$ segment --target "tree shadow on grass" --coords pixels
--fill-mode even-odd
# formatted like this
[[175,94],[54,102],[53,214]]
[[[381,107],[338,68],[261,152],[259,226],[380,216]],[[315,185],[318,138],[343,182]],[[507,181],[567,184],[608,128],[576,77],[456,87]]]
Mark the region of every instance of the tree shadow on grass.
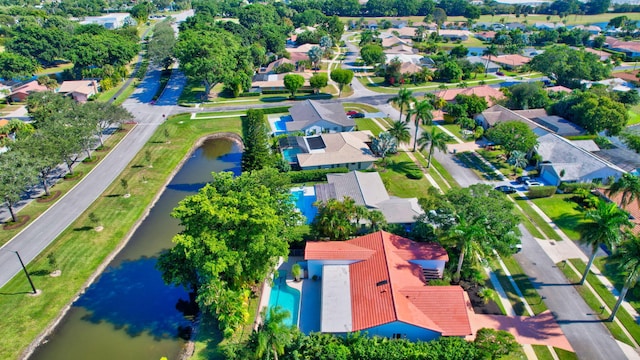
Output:
[[419,170],[419,168],[413,162],[409,161],[400,161],[388,160],[387,163],[384,168],[400,174],[406,175],[408,172]]

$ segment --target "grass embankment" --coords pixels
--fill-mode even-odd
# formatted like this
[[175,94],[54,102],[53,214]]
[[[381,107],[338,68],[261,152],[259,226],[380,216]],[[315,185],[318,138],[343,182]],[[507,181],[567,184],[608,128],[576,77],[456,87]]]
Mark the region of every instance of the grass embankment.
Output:
[[584,222],[584,212],[580,205],[570,199],[575,195],[569,194],[556,194],[550,197],[534,199],[532,201],[571,239],[576,241],[580,239],[580,234],[577,229],[579,224]]
[[[601,304],[593,293],[585,286],[580,286],[578,285],[574,287],[583,298],[587,304],[599,318],[604,320],[608,318],[610,314],[608,311],[601,309]],[[631,346],[634,346],[629,339],[617,323],[603,321],[603,323],[609,330],[614,338]],[[557,267],[564,273],[568,280],[574,284],[578,284],[581,278],[581,275],[577,273],[569,266],[558,262]],[[578,271],[584,271],[586,266],[580,259],[570,259],[571,263],[575,266]],[[597,278],[591,272],[587,278],[587,282],[597,289],[597,284],[601,284]],[[624,324],[628,331],[632,334],[636,333],[636,331],[632,332],[627,325],[626,321],[622,320],[621,312],[625,309],[621,309],[618,313],[618,318]],[[631,320],[634,323],[628,325],[638,327],[638,326],[632,318]],[[640,340],[636,337],[636,341]],[[635,337],[637,335],[631,335]]]
[[[609,263],[610,257],[597,257],[594,261],[594,265],[599,269],[601,273],[605,275],[614,286],[618,289],[622,289],[623,286],[626,279],[626,276],[619,271],[615,263]],[[636,310],[640,310],[640,288],[635,287],[630,289],[626,296],[626,301],[628,301]]]
[[[169,118],[116,180],[84,213],[28,266],[38,289],[44,290],[40,296],[32,297],[24,295],[30,289],[23,277],[16,276],[0,290],[0,313],[4,315],[3,322],[12,326],[0,326],[0,336],[4,345],[0,349],[0,359],[15,359],[29,345],[76,295],[96,269],[120,243],[135,223],[139,220],[170,174],[190,150],[197,139],[205,135],[220,132],[231,132],[240,133],[240,117],[203,121],[189,121],[189,114]],[[63,275],[55,278],[46,275],[52,270],[48,264],[47,255],[54,253]],[[87,215],[93,212],[105,227],[103,232],[95,232]],[[123,198],[120,182],[123,178],[128,180],[131,197]],[[153,168],[146,166],[145,154],[148,149],[151,155]],[[168,130],[170,143],[164,137],[164,128]]]
[[579,360],[575,353],[563,349],[555,348],[556,347],[551,348],[547,346],[541,345],[532,345],[534,351],[538,359],[539,360],[552,360],[556,358],[552,355],[551,351],[555,352],[558,359],[563,360]]
[[[60,195],[56,197],[56,200],[45,202],[32,201],[19,211],[18,216],[29,216],[29,222],[23,226],[12,230],[0,230],[0,247],[6,243],[49,208],[61,197],[65,194],[77,184],[80,178],[75,178],[72,180],[65,180],[61,179],[51,187],[50,191],[53,197],[59,191]],[[79,162],[74,168],[74,174],[87,174],[101,160],[107,155],[107,152],[93,152],[92,156],[97,160],[93,162]],[[126,134],[126,131],[117,131],[105,141],[105,148],[110,148],[117,144]],[[133,125],[124,125],[124,129],[131,129]]]

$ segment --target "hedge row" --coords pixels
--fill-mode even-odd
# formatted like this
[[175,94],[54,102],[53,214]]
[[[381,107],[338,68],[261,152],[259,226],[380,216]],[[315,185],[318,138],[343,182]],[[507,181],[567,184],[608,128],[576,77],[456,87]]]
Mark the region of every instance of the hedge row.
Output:
[[564,182],[560,184],[559,189],[561,190],[565,193],[573,193],[577,190],[579,189],[583,189],[592,190],[596,188],[596,184],[592,183],[582,183],[584,182],[568,183]]
[[549,197],[556,193],[557,188],[554,186],[534,186],[529,189],[526,196],[531,199],[537,198],[548,197]]
[[[277,94],[288,94],[292,93],[288,90],[262,90],[262,94],[264,95]],[[299,89],[295,92],[300,93],[312,93],[313,91],[313,89]]]
[[326,181],[326,175],[332,173],[346,173],[350,170],[344,167],[338,168],[322,169],[310,170],[292,171],[288,173],[292,183],[300,183],[311,182]]
[[261,96],[261,93],[257,92],[245,92],[240,94],[239,93],[238,97],[257,97]]
[[290,106],[277,106],[279,107],[263,108],[262,110],[264,114],[268,114],[285,113],[289,111]]

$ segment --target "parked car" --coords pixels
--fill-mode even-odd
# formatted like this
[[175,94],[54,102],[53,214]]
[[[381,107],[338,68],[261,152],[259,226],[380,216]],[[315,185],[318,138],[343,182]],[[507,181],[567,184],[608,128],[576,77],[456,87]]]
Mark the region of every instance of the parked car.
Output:
[[516,178],[516,180],[518,184],[522,184],[526,181],[532,179],[528,176],[520,176]]
[[517,190],[515,187],[507,185],[502,185],[494,188],[496,190],[506,194],[512,194],[517,192]]
[[533,180],[528,180],[524,182],[524,186],[527,190],[531,188],[532,187],[539,186],[543,186],[545,185],[537,181]]
[[497,70],[496,75],[500,76],[504,76],[506,74],[502,73],[504,72],[498,71]]
[[363,113],[359,113],[359,112],[350,116],[352,118],[364,118],[365,116],[365,114]]
[[352,116],[358,113],[359,112],[355,110],[351,110],[347,112],[346,113],[347,116]]

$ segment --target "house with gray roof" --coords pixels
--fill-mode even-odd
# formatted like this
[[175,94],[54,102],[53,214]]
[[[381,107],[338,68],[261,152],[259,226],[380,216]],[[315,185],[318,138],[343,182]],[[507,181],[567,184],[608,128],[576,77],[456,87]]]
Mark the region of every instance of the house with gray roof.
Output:
[[319,135],[307,136],[291,136],[280,140],[280,145],[284,159],[290,163],[292,167],[304,170],[344,167],[350,170],[363,170],[372,168],[374,163],[378,159],[373,153],[370,148],[371,139],[373,135],[370,130],[359,131],[332,133],[323,133]]
[[286,123],[286,128],[287,132],[303,132],[307,135],[324,133],[349,132],[355,130],[355,121],[347,116],[342,103],[322,103],[312,100],[306,100],[293,106],[289,110],[292,121]]
[[610,176],[617,180],[625,171],[612,163],[601,158],[593,154],[582,147],[558,135],[541,128],[532,130],[538,135],[538,146],[534,149],[542,158],[542,163],[540,167],[540,176],[545,182],[556,186],[563,182],[594,182],[596,181],[605,182]]
[[562,136],[573,136],[585,134],[585,130],[581,127],[561,117],[553,115],[548,115],[545,109],[510,110],[500,105],[494,105],[483,112],[476,117],[476,121],[486,129],[495,125],[500,122],[511,121],[519,121],[528,125],[532,130],[541,127]]
[[331,199],[343,200],[346,197],[353,199],[357,205],[364,206],[371,210],[378,210],[383,213],[388,223],[393,224],[402,224],[409,225],[415,223],[415,218],[423,213],[417,198],[403,198],[393,197],[389,195],[384,185],[380,176],[377,172],[366,172],[352,171],[348,173],[327,174],[327,184],[319,184],[315,185],[316,197],[318,201],[327,201]]
[[500,70],[501,66],[487,59],[484,59],[480,56],[467,56],[467,60],[472,64],[474,64],[479,63],[483,65],[488,73],[495,73]]

